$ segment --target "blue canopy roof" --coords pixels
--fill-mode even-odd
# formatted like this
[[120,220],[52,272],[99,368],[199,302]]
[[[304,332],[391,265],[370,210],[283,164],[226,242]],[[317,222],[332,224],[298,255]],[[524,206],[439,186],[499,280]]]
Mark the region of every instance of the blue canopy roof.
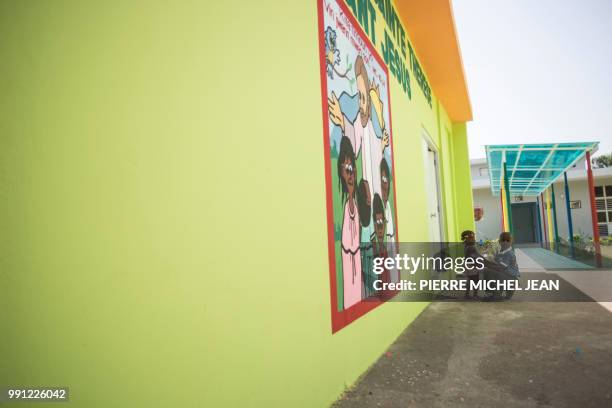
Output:
[[599,142],[578,142],[575,143],[537,144],[491,145],[485,146],[486,150],[491,189],[494,196],[499,195],[504,160],[506,164],[510,195],[537,196],[542,192],[568,169],[584,156],[587,151],[596,152]]

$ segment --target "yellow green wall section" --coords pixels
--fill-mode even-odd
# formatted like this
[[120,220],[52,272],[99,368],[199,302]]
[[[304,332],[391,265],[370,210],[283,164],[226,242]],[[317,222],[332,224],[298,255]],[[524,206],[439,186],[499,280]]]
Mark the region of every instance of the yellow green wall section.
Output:
[[[318,407],[327,405],[356,380],[426,305],[417,303],[392,303],[379,307],[337,333],[331,335],[321,105],[316,2],[105,1],[105,2],[54,1],[0,2],[0,328],[0,385],[69,385],[72,407],[191,407],[254,406]],[[451,124],[437,99],[430,108],[412,76],[411,102],[391,75],[392,117],[400,240],[427,240],[421,132],[424,127],[440,146],[448,237],[473,226],[465,124]]]

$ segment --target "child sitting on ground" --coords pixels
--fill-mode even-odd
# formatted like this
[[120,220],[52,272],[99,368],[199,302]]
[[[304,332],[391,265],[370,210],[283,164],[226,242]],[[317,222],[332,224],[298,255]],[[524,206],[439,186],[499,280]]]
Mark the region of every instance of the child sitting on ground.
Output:
[[[519,278],[520,274],[514,250],[512,246],[512,235],[508,232],[502,232],[499,237],[500,251],[499,253],[495,255],[495,262],[503,267],[502,273],[507,280],[515,280]],[[505,299],[509,299],[514,295],[514,290],[506,290]]]

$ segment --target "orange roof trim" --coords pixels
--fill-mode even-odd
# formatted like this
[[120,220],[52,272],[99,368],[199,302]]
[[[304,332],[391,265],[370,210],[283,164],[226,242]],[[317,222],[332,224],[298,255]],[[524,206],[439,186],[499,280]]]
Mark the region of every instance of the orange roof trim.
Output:
[[396,0],[395,2],[398,13],[409,35],[411,42],[428,78],[432,88],[453,122],[466,122],[472,120],[472,111],[454,19],[450,0]]

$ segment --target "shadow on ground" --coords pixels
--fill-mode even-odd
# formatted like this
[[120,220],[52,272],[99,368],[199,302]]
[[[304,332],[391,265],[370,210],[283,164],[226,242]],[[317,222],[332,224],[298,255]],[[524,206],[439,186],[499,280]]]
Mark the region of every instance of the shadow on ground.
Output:
[[538,303],[514,301],[506,302],[447,302],[433,303],[415,320],[351,390],[335,403],[334,407],[538,407],[612,407],[612,314],[594,302]]

